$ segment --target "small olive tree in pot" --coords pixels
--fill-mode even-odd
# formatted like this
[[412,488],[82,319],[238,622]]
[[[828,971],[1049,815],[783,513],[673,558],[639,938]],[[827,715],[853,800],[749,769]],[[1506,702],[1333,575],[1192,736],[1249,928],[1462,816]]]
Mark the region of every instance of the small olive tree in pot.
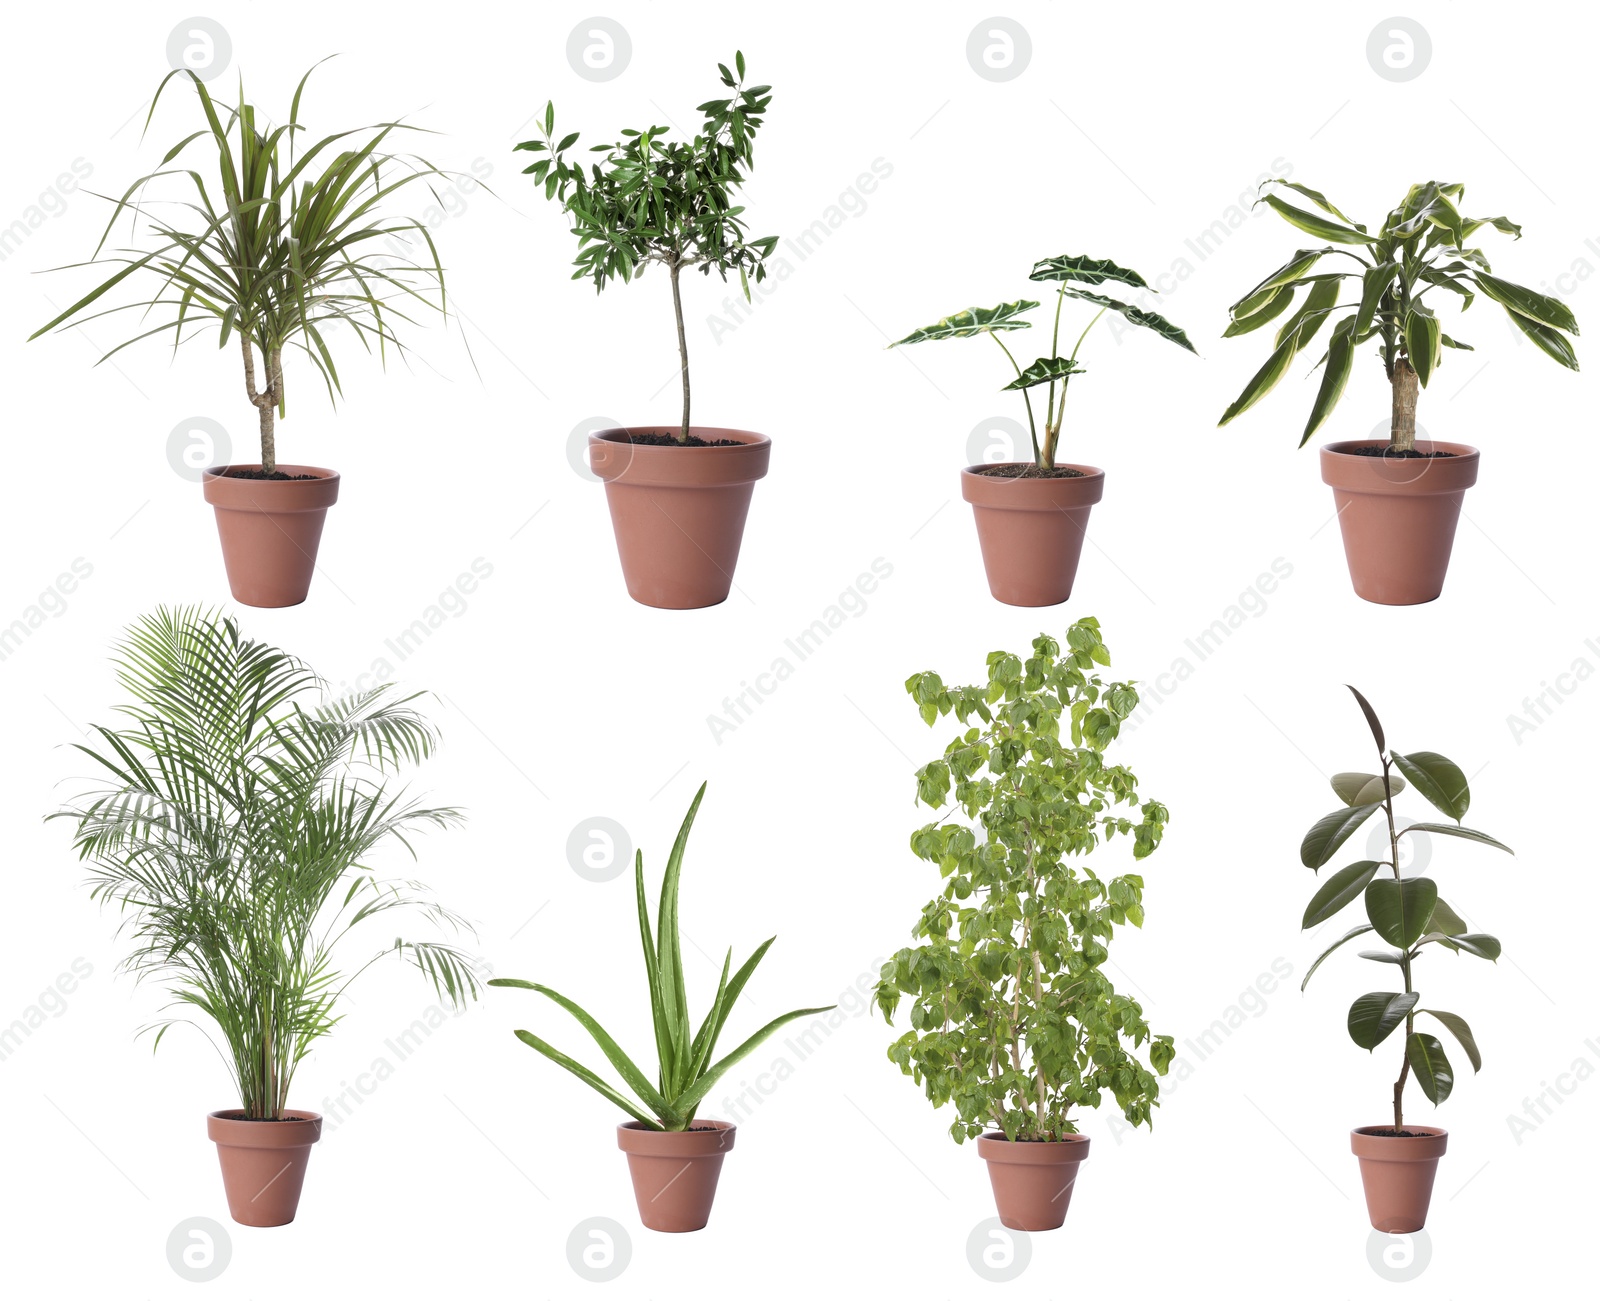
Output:
[[[286,355],[298,351],[324,384],[330,403],[342,392],[335,356],[349,335],[381,360],[406,352],[397,330],[413,322],[412,312],[446,314],[444,273],[428,226],[416,218],[384,216],[402,189],[448,175],[420,157],[392,151],[400,137],[420,129],[391,121],[302,141],[301,101],[310,72],[297,85],[286,121],[275,124],[245,98],[242,82],[236,106],[219,105],[196,74],[182,69],[164,77],[146,114],[147,129],[172,78],[187,78],[195,91],[200,128],[170,147],[157,170],[134,181],[117,201],[89,265],[120,268],[31,337],[132,311],[139,331],[105,353],[102,362],[143,339],[160,338],[173,348],[215,330],[219,349],[233,349],[241,363],[244,395],[255,412],[259,431],[260,462],[212,467],[203,474],[204,497],[214,507],[231,592],[244,605],[271,607],[299,604],[308,594],[327,510],[337,501],[341,477],[333,470],[277,460],[277,423],[288,411]],[[147,224],[153,247],[106,248],[112,230],[122,216]],[[108,307],[109,295],[125,282],[154,289],[150,296]],[[179,201],[164,201],[167,180],[178,185]]]
[[[1079,255],[1064,255],[1036,261],[1029,280],[1057,285],[1048,353],[1024,367],[1001,336],[1032,327],[1025,314],[1041,306],[1037,300],[1021,299],[988,308],[967,308],[888,345],[897,347],[929,341],[988,336],[1001,348],[1014,375],[1001,391],[1021,393],[1027,414],[1033,457],[1028,461],[973,465],[962,470],[962,495],[973,507],[988,584],[995,599],[1016,606],[1058,605],[1070,598],[1092,507],[1102,499],[1105,472],[1092,466],[1059,462],[1057,454],[1065,417],[1068,387],[1072,378],[1087,372],[1077,358],[1089,333],[1108,311],[1193,353],[1194,349],[1183,330],[1157,314],[1098,291],[1105,284],[1152,293],[1142,275],[1108,260]],[[1097,306],[1066,356],[1062,356],[1062,309],[1069,298]],[[1045,389],[1042,417],[1035,410],[1034,399],[1039,388]]]
[[1569,336],[1579,333],[1574,314],[1558,299],[1493,276],[1487,255],[1471,241],[1485,227],[1519,239],[1522,228],[1505,217],[1466,218],[1457,206],[1465,196],[1462,184],[1430,182],[1414,185],[1374,232],[1347,217],[1315,189],[1280,179],[1264,183],[1305,197],[1315,212],[1272,191],[1260,199],[1292,225],[1324,242],[1321,248],[1302,249],[1232,306],[1224,337],[1246,334],[1276,322],[1272,353],[1218,422],[1225,425],[1261,400],[1281,381],[1327,324],[1325,349],[1314,367],[1323,373],[1301,440],[1302,447],[1330,417],[1354,372],[1356,350],[1370,341],[1390,384],[1391,406],[1389,437],[1336,441],[1321,448],[1322,478],[1333,488],[1352,582],[1358,596],[1380,604],[1416,604],[1436,599],[1442,590],[1464,493],[1476,482],[1480,453],[1468,445],[1416,438],[1418,396],[1436,374],[1447,351],[1472,351],[1472,346],[1445,333],[1437,307],[1454,296],[1464,312],[1480,294],[1501,306],[1515,329],[1545,355],[1573,371],[1579,367]]
[[736,275],[748,301],[751,281],[764,281],[777,236],[750,238],[737,195],[754,160],[754,142],[771,101],[771,86],[745,86],[745,57],[739,51],[732,67],[717,65],[727,96],[701,103],[702,125],[692,139],[674,140],[667,125],[623,130],[618,142],[590,147],[597,161],[572,157],[580,134],[557,135],[553,102],[539,121],[539,136],[515,146],[540,156],[525,169],[564,210],[579,244],[573,279],[591,279],[598,293],[614,280],[630,281],[654,266],[661,267],[670,286],[679,361],[682,412],[677,426],[645,425],[599,431],[590,437],[590,466],[605,483],[624,579],[634,600],[663,608],[700,608],[725,601],[731,586],[754,484],[767,473],[771,441],[761,433],[692,425],[689,356],[682,301],[684,273]]
[[[1349,1008],[1346,1027],[1352,1041],[1371,1052],[1402,1029],[1398,1076],[1392,1088],[1392,1124],[1360,1127],[1351,1132],[1352,1149],[1359,1158],[1371,1225],[1384,1232],[1410,1233],[1424,1226],[1437,1164],[1446,1149],[1446,1130],[1404,1123],[1404,1094],[1410,1078],[1435,1107],[1452,1093],[1455,1071],[1439,1037],[1429,1029],[1441,1028],[1455,1039],[1476,1072],[1482,1066],[1479,1048],[1467,1021],[1456,1013],[1422,1006],[1413,967],[1428,952],[1446,951],[1494,961],[1502,948],[1495,937],[1475,931],[1440,897],[1435,881],[1422,873],[1401,873],[1401,842],[1405,836],[1438,835],[1512,852],[1496,839],[1460,824],[1470,805],[1469,784],[1460,768],[1442,755],[1424,750],[1406,754],[1387,748],[1383,727],[1365,696],[1349,687],[1370,728],[1380,758],[1379,773],[1340,772],[1330,781],[1343,806],[1318,820],[1301,842],[1301,862],[1315,872],[1332,861],[1342,844],[1375,813],[1382,812],[1387,832],[1388,858],[1355,862],[1338,870],[1320,885],[1304,911],[1302,929],[1318,928],[1360,898],[1368,918],[1329,944],[1308,970],[1301,988],[1332,953],[1357,937],[1374,934],[1389,947],[1358,952],[1361,958],[1395,968],[1402,990],[1364,993]],[[1393,804],[1408,784],[1451,821],[1398,824]]]
[[1152,1035],[1139,1002],[1116,991],[1104,967],[1116,927],[1143,924],[1143,877],[1130,873],[1104,879],[1083,860],[1119,835],[1129,838],[1136,861],[1158,847],[1168,816],[1163,804],[1138,798],[1135,774],[1104,754],[1139,701],[1132,683],[1103,683],[1094,668],[1111,662],[1096,621],[1087,617],[1067,629],[1065,647],[1049,636],[1038,636],[1027,659],[999,650],[989,655],[985,684],[951,688],[934,672],[915,673],[905,685],[929,726],[952,712],[967,727],[917,773],[918,800],[946,815],[912,834],[912,852],[937,867],[945,883],[912,927],[918,944],[901,950],[883,967],[875,1001],[890,1023],[903,999],[910,999],[910,1028],[889,1050],[890,1059],[919,1083],[934,1106],[955,1105],[950,1134],[959,1143],[974,1137],[988,1166],[1001,1221],[1011,1229],[1042,1230],[1061,1226],[1089,1140],[1078,1133],[1074,1110],[1100,1106],[1108,1093],[1131,1124],[1148,1124],[1174,1050],[1170,1035]]

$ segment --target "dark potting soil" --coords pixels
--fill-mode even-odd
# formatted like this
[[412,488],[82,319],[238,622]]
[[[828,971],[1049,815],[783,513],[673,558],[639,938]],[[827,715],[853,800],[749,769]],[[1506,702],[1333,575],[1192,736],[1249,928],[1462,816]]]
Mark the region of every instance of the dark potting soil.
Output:
[[1068,467],[1058,466],[1047,470],[1031,463],[1026,465],[1002,464],[987,466],[976,470],[977,474],[987,477],[1018,479],[1034,479],[1041,478],[1052,479],[1084,477],[1080,471]]
[[1387,459],[1437,459],[1452,458],[1456,454],[1446,451],[1423,452],[1416,449],[1396,450],[1386,445],[1345,449],[1343,454],[1358,456],[1375,457]]
[[269,473],[258,470],[245,470],[233,469],[219,477],[224,477],[253,480],[278,481],[294,481],[317,480],[320,476],[309,474],[298,474],[292,475],[279,471]]
[[1416,1137],[1425,1137],[1430,1136],[1419,1132],[1404,1130],[1397,1131],[1392,1127],[1377,1129],[1363,1131],[1370,1136],[1407,1138]]
[[739,440],[731,439],[721,439],[707,440],[693,434],[689,435],[687,441],[680,441],[676,434],[651,433],[629,433],[626,438],[630,444],[666,447],[707,447],[740,446]]

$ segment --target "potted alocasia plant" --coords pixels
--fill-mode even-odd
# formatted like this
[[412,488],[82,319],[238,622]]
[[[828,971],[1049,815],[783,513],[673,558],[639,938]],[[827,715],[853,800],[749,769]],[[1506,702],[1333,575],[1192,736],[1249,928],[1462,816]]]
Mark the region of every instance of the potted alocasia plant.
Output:
[[[420,130],[394,122],[343,131],[305,144],[300,103],[310,72],[298,83],[286,121],[274,124],[239,92],[237,106],[218,105],[194,73],[179,69],[163,79],[149,107],[146,130],[171,79],[187,78],[196,92],[200,128],[170,147],[157,170],[134,181],[118,201],[88,265],[120,268],[31,337],[130,310],[137,315],[138,332],[106,352],[101,362],[134,343],[156,336],[178,346],[216,329],[218,348],[233,349],[259,429],[260,461],[211,467],[203,475],[204,498],[214,509],[233,598],[250,606],[281,607],[306,600],[327,512],[339,497],[340,475],[331,469],[277,460],[276,422],[287,413],[286,353],[301,352],[332,400],[342,391],[334,354],[345,330],[380,359],[405,350],[396,332],[414,309],[446,313],[444,275],[430,231],[421,220],[383,215],[401,189],[446,174],[412,154],[391,152],[398,133]],[[106,248],[112,229],[122,216],[148,225],[146,247]],[[108,295],[125,282],[145,286],[150,296],[108,307]],[[154,207],[160,188],[170,177],[179,197]],[[187,161],[194,148],[204,152],[204,160]]]
[[666,125],[624,130],[616,143],[592,146],[597,162],[571,158],[579,133],[556,138],[554,104],[548,102],[536,137],[515,147],[543,155],[525,169],[565,211],[580,245],[573,279],[592,279],[598,293],[612,280],[630,281],[654,265],[661,266],[670,285],[679,357],[682,417],[676,426],[646,425],[597,431],[589,439],[590,465],[604,484],[628,593],[639,603],[664,608],[698,608],[721,603],[729,594],[755,482],[767,474],[771,440],[761,433],[692,425],[688,346],[680,284],[685,272],[737,274],[747,300],[750,280],[764,281],[777,236],[750,238],[737,195],[754,160],[754,141],[771,102],[769,85],[745,86],[745,57],[739,51],[733,68],[717,65],[728,96],[701,103],[702,125],[692,138],[675,141]]
[[417,832],[458,822],[456,808],[422,806],[394,787],[395,774],[432,752],[437,732],[419,712],[385,686],[330,699],[309,667],[282,650],[244,637],[235,621],[200,609],[161,610],[134,623],[117,652],[118,677],[129,698],[119,727],[95,726],[89,743],[74,746],[99,764],[94,786],[55,817],[70,819],[94,897],[117,910],[132,948],[123,967],[170,989],[174,1012],[153,1027],[156,1046],[172,1025],[211,1023],[240,1102],[207,1115],[208,1134],[217,1144],[230,1213],[238,1223],[260,1227],[288,1224],[295,1216],[312,1145],[321,1137],[321,1116],[287,1106],[296,1071],[314,1045],[338,1023],[348,984],[380,958],[390,955],[419,967],[439,996],[460,1007],[479,992],[475,960],[448,941],[393,939],[375,946],[352,971],[343,966],[351,933],[372,931],[365,921],[408,908],[451,930],[471,929],[411,880],[388,880],[373,873],[372,854],[391,841],[409,849]]
[[724,1156],[735,1145],[736,1125],[697,1116],[697,1110],[721,1077],[785,1024],[831,1010],[832,1006],[796,1010],[775,1018],[721,1058],[714,1057],[723,1028],[745,986],[776,938],[765,940],[731,976],[732,949],[728,951],[713,1003],[697,1029],[689,1016],[679,928],[679,891],[686,842],[706,788],[702,783],[681,826],[667,863],[653,927],[646,897],[641,850],[634,861],[637,922],[643,949],[658,1065],[654,1082],[583,1007],[548,986],[514,978],[494,978],[488,984],[536,991],[566,1010],[589,1034],[637,1100],[633,1100],[597,1074],[527,1030],[515,1030],[516,1037],[593,1088],[631,1118],[617,1126],[617,1145],[626,1153],[640,1218],[648,1229],[665,1232],[691,1232],[704,1228],[709,1218]]
[[[964,725],[941,756],[917,771],[917,798],[944,815],[910,837],[916,857],[936,865],[945,883],[913,924],[916,945],[898,951],[882,968],[875,1001],[890,1024],[903,997],[911,1000],[910,1029],[888,1049],[891,1060],[918,1082],[935,1107],[955,1106],[950,1132],[957,1143],[973,1137],[988,1167],[1000,1218],[1007,1227],[1032,1231],[1060,1227],[1090,1140],[1079,1133],[1074,1109],[1099,1106],[1108,1092],[1131,1124],[1149,1124],[1174,1050],[1171,1036],[1152,1035],[1138,1001],[1116,991],[1105,967],[1116,927],[1143,924],[1143,878],[1131,873],[1103,879],[1084,858],[1119,835],[1129,837],[1136,861],[1158,847],[1169,815],[1163,804],[1139,798],[1135,774],[1104,754],[1139,701],[1132,683],[1102,682],[1094,667],[1111,662],[1096,620],[1087,617],[1068,628],[1064,647],[1050,636],[1038,636],[1027,659],[1000,650],[990,654],[985,684],[948,687],[934,671],[914,674],[905,685],[928,725],[952,712]],[[1149,1071],[1133,1051],[1145,1046]]]
[[[1149,292],[1143,276],[1106,259],[1064,255],[1037,261],[1029,277],[1034,282],[1059,282],[1049,352],[1023,368],[1000,335],[1032,326],[1023,315],[1041,304],[1026,298],[989,308],[969,308],[911,333],[888,346],[987,335],[1003,350],[1015,376],[1001,391],[1020,391],[1026,407],[1033,455],[1031,461],[967,466],[961,473],[963,498],[972,504],[989,587],[996,600],[1018,606],[1058,605],[1070,598],[1092,507],[1102,499],[1105,472],[1093,466],[1058,462],[1057,454],[1070,378],[1085,372],[1077,357],[1088,333],[1108,310],[1194,353],[1185,332],[1160,315],[1087,288],[1110,282]],[[1099,306],[1066,356],[1061,355],[1061,314],[1068,296]],[[1031,390],[1046,387],[1042,426],[1036,417]]]
[[1391,387],[1390,437],[1340,440],[1321,447],[1322,478],[1333,488],[1352,585],[1360,598],[1377,603],[1407,606],[1437,599],[1443,587],[1464,494],[1478,478],[1479,451],[1465,444],[1416,438],[1419,389],[1427,387],[1447,350],[1473,350],[1444,331],[1437,307],[1453,295],[1464,312],[1479,293],[1504,307],[1511,323],[1545,355],[1574,371],[1579,366],[1568,335],[1579,333],[1573,313],[1558,299],[1493,276],[1487,256],[1470,241],[1486,226],[1520,239],[1521,227],[1504,217],[1470,218],[1461,214],[1462,184],[1431,182],[1414,185],[1374,232],[1347,217],[1316,190],[1282,179],[1265,182],[1297,193],[1315,205],[1315,212],[1272,192],[1260,199],[1292,225],[1324,242],[1321,248],[1302,249],[1232,306],[1225,338],[1248,333],[1280,319],[1270,356],[1218,422],[1223,426],[1267,396],[1327,324],[1326,347],[1315,367],[1324,371],[1300,442],[1302,447],[1327,420],[1347,388],[1359,346],[1372,341]]
[[[1381,810],[1387,829],[1388,859],[1358,861],[1340,869],[1321,884],[1304,910],[1302,929],[1318,927],[1361,898],[1367,917],[1328,946],[1308,970],[1301,989],[1331,953],[1362,935],[1375,935],[1389,947],[1358,952],[1361,958],[1395,967],[1401,990],[1367,992],[1353,1002],[1346,1017],[1350,1039],[1370,1052],[1402,1029],[1398,1076],[1392,1088],[1392,1123],[1359,1127],[1351,1132],[1352,1151],[1358,1156],[1372,1227],[1385,1232],[1410,1233],[1424,1226],[1438,1161],[1446,1151],[1447,1131],[1405,1122],[1403,1105],[1407,1081],[1412,1078],[1435,1107],[1451,1094],[1455,1071],[1434,1028],[1441,1027],[1457,1040],[1475,1072],[1482,1066],[1479,1048],[1467,1022],[1457,1013],[1422,1006],[1413,968],[1432,947],[1494,961],[1501,953],[1500,941],[1474,930],[1440,897],[1436,883],[1424,873],[1403,874],[1400,843],[1405,836],[1434,835],[1457,838],[1512,852],[1496,839],[1460,824],[1471,803],[1468,782],[1458,765],[1429,750],[1404,753],[1387,748],[1383,727],[1365,696],[1350,687],[1376,741],[1380,772],[1341,772],[1330,781],[1343,806],[1317,821],[1302,841],[1301,860],[1314,871],[1330,863],[1350,834]],[[1394,802],[1408,783],[1450,821],[1397,824]]]

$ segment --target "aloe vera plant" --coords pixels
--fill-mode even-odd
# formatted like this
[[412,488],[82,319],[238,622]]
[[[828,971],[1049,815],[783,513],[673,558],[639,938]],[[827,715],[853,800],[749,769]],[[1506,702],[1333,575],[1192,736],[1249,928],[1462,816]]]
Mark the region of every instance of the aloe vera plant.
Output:
[[[367,352],[406,351],[394,329],[412,307],[447,314],[443,269],[428,225],[417,219],[383,217],[382,211],[404,187],[448,175],[421,158],[383,149],[398,133],[422,130],[395,122],[336,132],[299,151],[301,99],[313,67],[297,85],[286,122],[275,126],[245,98],[242,82],[236,107],[219,109],[203,81],[187,69],[170,72],[159,85],[146,116],[147,131],[169,81],[187,76],[195,90],[204,125],[168,149],[158,169],[134,181],[117,201],[88,265],[121,267],[30,337],[130,311],[139,314],[139,332],[103,353],[100,363],[147,337],[170,336],[173,349],[214,326],[219,349],[235,342],[242,360],[246,396],[257,412],[263,475],[276,475],[276,422],[287,413],[284,352],[298,347],[318,373],[332,402],[342,390],[334,355],[338,326],[347,327]],[[121,217],[147,222],[156,247],[105,249],[113,228]],[[166,204],[173,216],[155,216],[147,189],[164,178],[187,178],[182,200]],[[107,308],[102,299],[136,275],[135,283],[156,284],[153,295]],[[177,162],[196,141],[210,154],[206,163]],[[426,261],[408,256],[412,246],[426,250]]]
[[598,294],[612,278],[628,283],[654,263],[665,266],[670,283],[679,351],[682,409],[679,443],[689,439],[691,402],[689,360],[680,286],[681,273],[696,268],[705,276],[715,269],[724,281],[736,270],[747,302],[752,278],[759,284],[766,278],[765,260],[776,248],[777,236],[750,238],[736,194],[754,161],[754,140],[772,100],[770,85],[744,86],[745,57],[737,51],[734,69],[718,64],[721,80],[730,96],[701,103],[702,129],[689,140],[673,141],[668,126],[622,129],[620,142],[592,146],[589,152],[603,156],[588,166],[567,157],[580,138],[576,131],[556,139],[553,100],[537,122],[539,137],[516,144],[515,149],[543,155],[524,169],[569,216],[580,247],[572,279],[592,278]]
[[[1107,259],[1065,255],[1036,261],[1029,278],[1034,282],[1058,282],[1050,351],[1024,368],[999,336],[1032,326],[1022,315],[1042,305],[1038,301],[1026,299],[1002,303],[992,308],[967,308],[891,343],[890,348],[921,342],[988,335],[1003,350],[1015,373],[1015,378],[1000,391],[1021,391],[1027,411],[1034,463],[1042,471],[1055,470],[1057,446],[1064,419],[1068,383],[1073,376],[1086,372],[1076,359],[1088,333],[1107,311],[1115,311],[1134,325],[1148,329],[1191,352],[1196,351],[1182,329],[1157,314],[1087,288],[1110,281],[1153,293],[1142,276]],[[1079,335],[1068,357],[1060,356],[1061,310],[1068,296],[1100,307]],[[1031,398],[1031,389],[1047,386],[1042,440]]]
[[[1295,360],[1336,313],[1345,313],[1329,328],[1327,349],[1313,368],[1324,373],[1299,445],[1303,446],[1329,417],[1348,386],[1357,347],[1374,339],[1391,387],[1390,448],[1397,452],[1414,451],[1419,387],[1426,388],[1447,349],[1472,351],[1472,346],[1445,334],[1434,304],[1423,300],[1436,291],[1457,297],[1464,312],[1480,293],[1503,306],[1511,322],[1543,353],[1570,370],[1579,369],[1569,335],[1580,333],[1572,312],[1558,299],[1493,276],[1487,255],[1467,242],[1485,226],[1520,239],[1522,228],[1505,217],[1468,218],[1456,206],[1465,194],[1462,184],[1429,182],[1414,185],[1374,232],[1347,217],[1316,190],[1281,178],[1263,182],[1304,195],[1319,211],[1311,211],[1270,192],[1258,198],[1295,227],[1326,242],[1322,248],[1302,249],[1232,306],[1224,338],[1250,333],[1284,316],[1303,289],[1300,306],[1277,327],[1272,354],[1218,421],[1223,426],[1264,398],[1287,375]],[[1357,268],[1320,269],[1324,258],[1347,258]]]
[[[1436,1107],[1453,1091],[1454,1071],[1438,1036],[1416,1028],[1417,1017],[1428,1016],[1455,1037],[1476,1072],[1482,1066],[1479,1048],[1467,1022],[1455,1013],[1422,1007],[1413,979],[1413,965],[1431,946],[1492,961],[1500,957],[1501,943],[1493,936],[1473,931],[1439,895],[1436,883],[1425,875],[1401,876],[1400,841],[1407,835],[1429,834],[1462,839],[1511,853],[1506,844],[1460,824],[1470,805],[1470,789],[1461,768],[1440,754],[1423,750],[1405,754],[1387,748],[1383,729],[1371,705],[1357,689],[1349,687],[1371,730],[1381,760],[1379,773],[1341,772],[1330,781],[1343,806],[1317,821],[1302,841],[1301,862],[1315,871],[1328,864],[1351,834],[1381,809],[1387,823],[1389,858],[1377,861],[1361,860],[1340,869],[1320,885],[1303,912],[1302,930],[1320,926],[1360,897],[1368,917],[1329,945],[1307,970],[1301,989],[1332,953],[1359,936],[1374,933],[1392,947],[1358,952],[1361,958],[1397,967],[1404,987],[1399,992],[1375,991],[1355,999],[1346,1017],[1350,1039],[1370,1052],[1404,1024],[1404,1042],[1400,1072],[1392,1092],[1394,1130],[1403,1131],[1403,1093],[1411,1075]],[[1407,783],[1450,820],[1397,826],[1393,800],[1407,788]]]
[[713,1061],[716,1045],[733,1006],[776,937],[769,938],[730,976],[732,949],[728,950],[714,1002],[697,1029],[693,1027],[688,1008],[679,931],[679,885],[688,836],[707,787],[702,783],[677,834],[662,884],[653,933],[645,891],[642,851],[636,853],[635,876],[638,923],[645,962],[658,1062],[657,1078],[654,1084],[592,1016],[570,999],[548,986],[514,978],[494,978],[489,985],[533,990],[564,1008],[589,1034],[637,1098],[639,1106],[602,1077],[527,1030],[515,1030],[518,1039],[572,1073],[648,1129],[679,1132],[693,1128],[697,1108],[720,1078],[781,1027],[799,1018],[832,1010],[832,1006],[796,1010],[775,1018],[726,1055]]

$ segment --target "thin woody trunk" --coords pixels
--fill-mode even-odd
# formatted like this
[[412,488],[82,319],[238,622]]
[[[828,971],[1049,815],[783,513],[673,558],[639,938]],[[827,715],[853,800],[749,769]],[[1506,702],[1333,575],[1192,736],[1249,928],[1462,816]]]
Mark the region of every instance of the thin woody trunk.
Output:
[[680,443],[686,443],[689,437],[691,404],[691,393],[688,355],[679,283],[680,263],[675,259],[669,266],[678,341],[680,353],[680,370],[682,390],[682,406]]
[[1395,363],[1392,384],[1392,410],[1390,446],[1395,451],[1409,451],[1414,448],[1416,435],[1416,411],[1419,387],[1418,376],[1407,358],[1401,357]]
[[268,372],[268,381],[265,390],[257,392],[254,354],[249,334],[240,332],[241,348],[245,373],[247,396],[258,412],[262,472],[270,474],[276,471],[275,428],[276,410],[280,400],[281,388],[281,349],[263,353]]
[[1408,1058],[1403,1064],[1401,1073],[1394,1086],[1393,1101],[1394,1127],[1397,1133],[1403,1130],[1402,1102],[1403,1092],[1409,1069]]

